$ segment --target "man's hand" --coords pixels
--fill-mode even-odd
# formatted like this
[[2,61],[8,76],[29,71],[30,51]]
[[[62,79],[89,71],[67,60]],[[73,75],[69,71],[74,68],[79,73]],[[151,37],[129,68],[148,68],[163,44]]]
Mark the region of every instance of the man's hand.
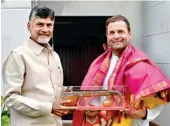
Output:
[[128,116],[133,119],[142,119],[146,118],[147,114],[147,110],[144,108],[139,108],[141,109],[136,109],[129,112],[128,111]]
[[61,105],[63,104],[68,103],[71,101],[67,100],[65,101],[60,102],[60,104],[56,102],[54,102],[52,108],[52,112],[51,113],[57,116],[61,117],[68,114],[72,112],[72,110],[65,109],[65,106]]
[[53,108],[52,113],[55,115],[61,117],[68,114],[69,112],[69,110],[60,109],[56,109],[54,110]]
[[130,118],[135,119],[145,119],[147,115],[147,110],[144,106],[144,102],[142,100],[139,105],[134,108],[131,108],[133,109],[127,112],[127,113]]

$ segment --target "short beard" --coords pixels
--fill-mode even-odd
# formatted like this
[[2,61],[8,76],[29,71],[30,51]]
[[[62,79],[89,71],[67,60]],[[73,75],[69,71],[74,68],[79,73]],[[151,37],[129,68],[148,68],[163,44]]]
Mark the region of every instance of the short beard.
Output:
[[50,37],[39,37],[37,41],[38,43],[45,44],[49,42],[50,41]]

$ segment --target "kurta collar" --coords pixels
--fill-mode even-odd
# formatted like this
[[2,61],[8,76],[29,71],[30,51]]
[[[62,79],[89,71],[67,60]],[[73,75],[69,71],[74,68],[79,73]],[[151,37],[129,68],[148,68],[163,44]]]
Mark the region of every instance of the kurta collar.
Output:
[[[37,43],[31,39],[30,40],[29,38],[28,43],[30,47],[34,52],[36,55],[40,55],[40,54],[43,50],[45,47],[42,46]],[[48,43],[46,48],[50,51],[52,51],[52,47],[48,44],[50,43]]]

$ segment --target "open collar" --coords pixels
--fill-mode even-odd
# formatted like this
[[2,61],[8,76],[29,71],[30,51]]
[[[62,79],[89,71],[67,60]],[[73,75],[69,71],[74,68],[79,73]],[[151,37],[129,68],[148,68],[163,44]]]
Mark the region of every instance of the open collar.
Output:
[[[45,47],[42,46],[37,43],[31,39],[30,40],[29,38],[28,43],[30,47],[34,52],[36,55],[40,55],[40,54],[43,50]],[[47,43],[47,47],[46,48],[50,51],[52,51],[53,50],[51,46],[50,47],[49,43]]]

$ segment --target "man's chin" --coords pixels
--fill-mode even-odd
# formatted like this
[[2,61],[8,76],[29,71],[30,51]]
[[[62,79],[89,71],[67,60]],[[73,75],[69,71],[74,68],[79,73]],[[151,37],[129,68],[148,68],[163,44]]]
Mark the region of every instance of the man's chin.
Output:
[[49,39],[44,39],[46,40],[42,39],[44,40],[37,40],[37,42],[42,44],[46,44],[51,40]]
[[43,44],[47,44],[49,42],[43,42],[45,41],[41,42],[43,41],[37,41],[37,43]]
[[116,50],[120,50],[124,48],[123,47],[122,45],[112,45],[112,49]]

